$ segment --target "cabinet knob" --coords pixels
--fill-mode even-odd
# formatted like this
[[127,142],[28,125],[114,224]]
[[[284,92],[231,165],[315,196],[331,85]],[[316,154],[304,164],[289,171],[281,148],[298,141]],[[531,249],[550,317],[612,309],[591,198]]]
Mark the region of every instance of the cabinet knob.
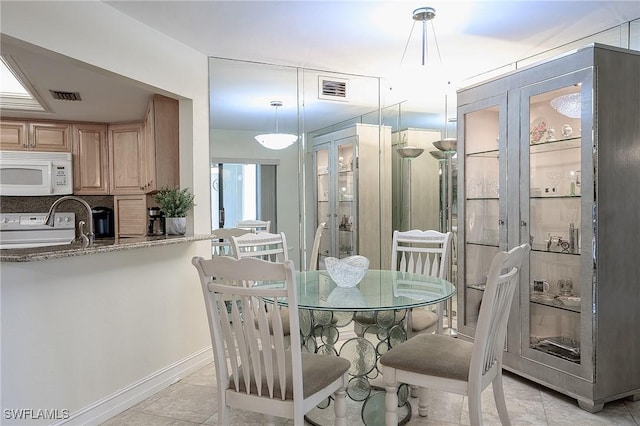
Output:
[[523,220],[521,220],[520,223],[521,226],[523,227],[527,226],[527,222]]
[[499,219],[498,221],[499,225],[503,225],[505,224],[505,220],[503,219]]

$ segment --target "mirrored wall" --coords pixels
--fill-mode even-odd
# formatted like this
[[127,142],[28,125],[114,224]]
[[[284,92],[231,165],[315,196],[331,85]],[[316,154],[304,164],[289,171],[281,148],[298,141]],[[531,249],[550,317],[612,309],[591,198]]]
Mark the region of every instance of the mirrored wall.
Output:
[[[272,197],[277,226],[271,230],[286,233],[291,257],[297,265],[306,265],[317,226],[324,226],[320,255],[342,257],[353,254],[367,255],[374,269],[389,267],[392,232],[396,229],[440,229],[440,185],[441,163],[428,152],[436,150],[431,143],[442,138],[445,121],[444,115],[417,111],[410,106],[411,102],[393,99],[385,82],[379,78],[210,57],[210,138],[212,170],[217,171],[218,159],[237,164],[274,164],[276,173]],[[270,150],[258,144],[254,137],[259,134],[279,132],[298,135],[296,144],[281,150]],[[410,160],[399,156],[396,149],[408,145],[424,148],[424,154]],[[212,210],[212,228],[218,223],[218,211]],[[283,103],[275,112],[271,104],[274,100]],[[225,222],[225,227],[234,227],[230,219]],[[262,190],[261,198],[269,196]]]

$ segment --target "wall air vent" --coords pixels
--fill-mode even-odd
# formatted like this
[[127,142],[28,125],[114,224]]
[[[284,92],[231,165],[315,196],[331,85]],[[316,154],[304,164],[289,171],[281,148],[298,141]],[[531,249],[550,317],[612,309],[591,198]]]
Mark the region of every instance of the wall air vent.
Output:
[[80,95],[79,92],[69,92],[63,91],[49,90],[53,98],[53,99],[57,100],[70,101],[80,101],[82,100]]
[[348,88],[348,80],[328,77],[323,76],[319,76],[319,99],[347,102],[349,93]]

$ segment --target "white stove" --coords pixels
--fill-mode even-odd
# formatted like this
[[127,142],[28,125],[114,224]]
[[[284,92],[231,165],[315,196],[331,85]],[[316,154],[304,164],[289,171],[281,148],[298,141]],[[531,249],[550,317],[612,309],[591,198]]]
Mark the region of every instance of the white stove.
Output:
[[48,213],[4,213],[0,214],[0,249],[30,248],[37,247],[69,244],[75,237],[75,213],[69,212],[55,213],[54,227],[46,226],[44,219]]

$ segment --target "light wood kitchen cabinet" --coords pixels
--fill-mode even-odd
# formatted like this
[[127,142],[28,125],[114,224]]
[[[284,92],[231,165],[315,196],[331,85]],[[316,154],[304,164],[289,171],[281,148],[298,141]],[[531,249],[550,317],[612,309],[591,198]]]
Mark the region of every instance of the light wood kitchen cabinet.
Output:
[[24,151],[28,150],[54,152],[71,152],[71,124],[63,122],[32,122],[15,120],[7,121],[3,120],[0,124],[0,149],[5,150],[9,150]]
[[109,194],[109,154],[107,134],[107,126],[99,124],[74,124],[72,127],[72,145],[74,189],[74,194],[79,195],[104,195]]
[[176,187],[179,183],[179,144],[178,101],[156,94],[149,103],[144,123],[145,135],[145,169],[144,192],[153,192],[165,187]]
[[115,227],[115,233],[117,237],[134,237],[146,235],[147,229],[147,196],[144,194],[138,194],[136,195],[119,195],[114,197]]
[[109,148],[109,158],[110,192],[115,195],[128,194],[140,194],[144,193],[145,178],[146,178],[144,162],[144,142],[143,123],[129,123],[125,124],[112,125],[108,127],[109,138],[108,142]]
[[495,253],[527,242],[532,248],[522,267],[518,289],[508,323],[503,368],[577,399],[580,407],[591,412],[600,411],[607,402],[623,398],[640,399],[640,288],[638,284],[640,265],[635,247],[640,229],[638,218],[640,203],[634,184],[640,181],[640,160],[637,154],[640,135],[640,53],[596,44],[557,58],[458,91],[458,248],[458,338],[474,338],[489,263]]
[[28,130],[26,122],[14,121],[8,121],[2,120],[0,123],[0,150],[9,150],[16,151],[28,149]]

